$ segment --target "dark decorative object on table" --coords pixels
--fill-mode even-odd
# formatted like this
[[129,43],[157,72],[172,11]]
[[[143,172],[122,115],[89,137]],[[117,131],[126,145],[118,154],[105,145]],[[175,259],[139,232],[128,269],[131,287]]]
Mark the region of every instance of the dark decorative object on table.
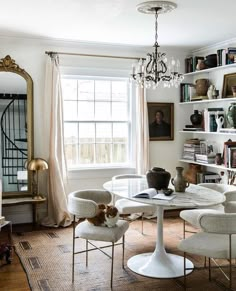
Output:
[[0,246],[0,260],[1,260],[5,259],[7,264],[10,264],[12,260],[11,259],[11,252],[12,248],[11,245],[10,245],[6,243],[1,243]]
[[157,167],[154,167],[146,173],[146,176],[149,189],[150,188],[155,188],[156,190],[167,189],[170,181],[171,176],[169,172],[165,171],[165,169]]
[[190,116],[190,120],[192,124],[196,127],[200,127],[203,119],[202,114],[202,113],[197,110],[194,110],[194,113]]
[[175,192],[185,192],[185,189],[189,186],[189,182],[187,182],[183,175],[183,167],[176,167],[176,177],[171,179],[171,182],[174,187],[175,187]]

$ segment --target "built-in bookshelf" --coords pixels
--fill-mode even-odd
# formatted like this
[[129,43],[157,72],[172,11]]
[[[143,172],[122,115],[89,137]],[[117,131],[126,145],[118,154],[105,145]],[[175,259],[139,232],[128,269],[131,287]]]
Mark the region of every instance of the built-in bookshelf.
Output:
[[205,78],[209,78],[210,82],[214,84],[214,81],[218,82],[217,84],[217,88],[219,91],[219,96],[215,99],[206,99],[194,101],[188,100],[184,102],[183,98],[181,98],[181,89],[180,90],[180,100],[179,105],[181,108],[184,116],[182,124],[179,125],[179,132],[183,145],[181,150],[180,157],[179,161],[183,163],[200,165],[204,167],[216,169],[218,171],[229,171],[236,172],[236,167],[225,166],[225,164],[218,165],[214,163],[209,163],[201,162],[183,157],[184,148],[184,144],[187,139],[192,138],[197,138],[203,140],[208,140],[215,141],[218,145],[220,154],[221,152],[223,157],[224,146],[224,142],[230,139],[233,141],[236,141],[236,131],[230,129],[224,128],[220,131],[215,131],[205,130],[204,125],[199,130],[195,127],[192,131],[190,127],[186,129],[186,116],[187,114],[191,115],[191,110],[192,112],[196,109],[203,112],[209,108],[224,108],[224,114],[226,114],[228,108],[231,102],[236,102],[236,97],[221,98],[222,94],[221,95],[223,84],[224,74],[232,73],[236,73],[236,63],[232,64],[223,65],[207,69],[199,70],[192,72],[186,73],[183,83],[188,84],[195,84],[196,79]]

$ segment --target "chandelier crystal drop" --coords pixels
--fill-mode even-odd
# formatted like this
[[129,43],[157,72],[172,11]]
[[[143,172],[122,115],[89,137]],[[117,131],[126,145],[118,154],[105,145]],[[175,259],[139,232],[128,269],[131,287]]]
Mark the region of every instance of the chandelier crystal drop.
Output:
[[168,64],[166,54],[159,51],[158,36],[158,14],[169,12],[177,7],[176,3],[165,1],[150,1],[142,3],[137,6],[137,10],[142,13],[151,14],[155,14],[155,37],[154,50],[152,53],[148,53],[146,59],[143,58],[139,60],[138,64],[134,64],[132,68],[131,80],[135,81],[136,85],[147,88],[151,88],[156,89],[160,83],[163,83],[164,87],[172,87],[170,86],[178,87],[184,78],[183,74],[179,73],[180,64],[179,60],[175,61],[172,57],[171,61]]

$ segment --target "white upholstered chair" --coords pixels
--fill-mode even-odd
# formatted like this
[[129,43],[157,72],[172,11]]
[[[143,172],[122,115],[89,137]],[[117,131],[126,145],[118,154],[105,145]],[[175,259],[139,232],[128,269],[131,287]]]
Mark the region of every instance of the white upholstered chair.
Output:
[[[88,264],[88,252],[92,250],[99,250],[110,258],[111,258],[111,276],[110,285],[112,289],[113,277],[114,247],[114,246],[122,244],[123,249],[122,260],[122,265],[124,269],[124,236],[129,226],[128,222],[124,220],[119,220],[114,227],[99,226],[95,226],[86,220],[76,223],[76,218],[81,219],[90,218],[95,217],[98,211],[98,204],[109,204],[112,198],[111,194],[107,191],[103,190],[83,190],[70,193],[68,197],[68,210],[74,216],[73,223],[73,244],[72,267],[72,282],[74,282],[74,275],[75,255],[81,253],[86,252],[86,267]],[[86,249],[82,251],[75,251],[75,239],[79,238],[86,240]],[[109,244],[105,246],[96,247],[93,241],[97,241],[108,242]],[[107,253],[101,249],[112,247],[112,252],[111,256]],[[92,246],[93,248],[88,249],[88,245]],[[122,238],[122,243],[117,242]]]
[[[207,257],[209,264],[209,279],[211,282],[211,259],[226,259],[229,264],[229,276],[224,272],[225,277],[229,279],[229,290],[232,290],[232,259],[236,258],[236,213],[222,213],[217,211],[215,212],[205,212],[199,215],[197,222],[201,230],[200,232],[196,233],[189,237],[181,241],[178,246],[179,249],[184,252],[184,284],[186,290],[186,254],[189,253],[201,256]],[[223,272],[223,267],[219,269]]]
[[[143,215],[153,214],[154,213],[156,209],[154,206],[147,204],[139,202],[133,201],[123,198],[118,199],[115,197],[112,199],[116,200],[115,202],[115,206],[116,206],[120,214],[120,216],[126,216],[126,217],[132,214],[141,213],[141,217],[142,221],[141,220],[142,225],[141,232],[143,235]],[[147,177],[143,175],[131,174],[122,174],[124,175],[119,175],[113,176],[112,180],[121,179],[126,179],[141,178],[145,178]]]
[[185,238],[185,233],[190,231],[186,231],[186,222],[197,228],[199,228],[199,226],[198,219],[200,215],[204,213],[209,212],[216,213],[214,212],[229,213],[236,213],[236,186],[232,185],[223,184],[211,183],[200,183],[202,184],[197,184],[199,185],[220,192],[223,196],[224,194],[226,199],[223,204],[212,207],[209,209],[194,209],[184,210],[180,212],[180,216],[183,220],[184,224],[184,236]]

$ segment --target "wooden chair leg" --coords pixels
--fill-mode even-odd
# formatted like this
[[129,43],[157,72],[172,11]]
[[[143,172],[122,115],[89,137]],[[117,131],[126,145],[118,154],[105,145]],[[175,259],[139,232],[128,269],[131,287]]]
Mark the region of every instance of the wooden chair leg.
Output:
[[212,259],[208,258],[208,265],[209,277],[209,281],[213,280],[212,279],[211,272],[211,260]]

